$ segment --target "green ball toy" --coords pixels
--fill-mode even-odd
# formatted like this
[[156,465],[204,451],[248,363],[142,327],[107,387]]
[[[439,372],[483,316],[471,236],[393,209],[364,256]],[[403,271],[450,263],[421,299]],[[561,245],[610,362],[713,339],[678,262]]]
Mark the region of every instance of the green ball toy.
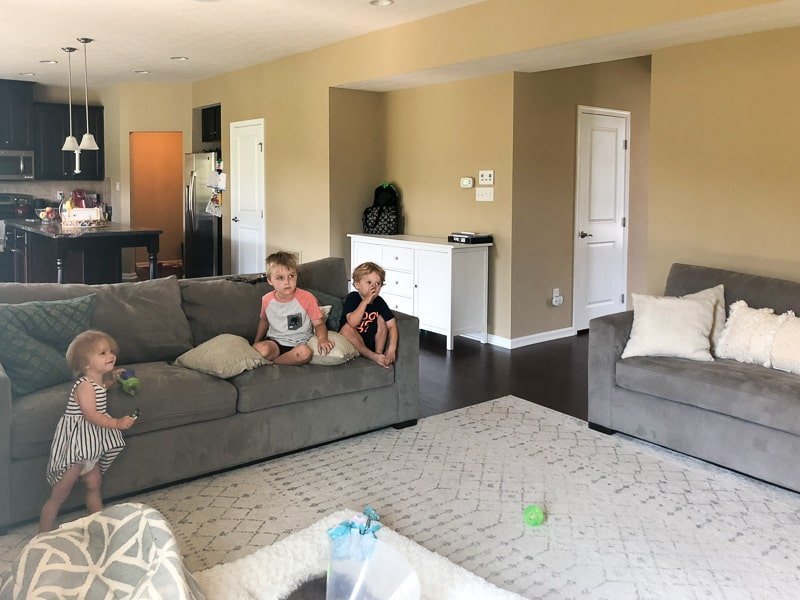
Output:
[[523,509],[523,519],[526,525],[536,527],[542,524],[545,520],[545,513],[541,506],[534,504],[530,504]]

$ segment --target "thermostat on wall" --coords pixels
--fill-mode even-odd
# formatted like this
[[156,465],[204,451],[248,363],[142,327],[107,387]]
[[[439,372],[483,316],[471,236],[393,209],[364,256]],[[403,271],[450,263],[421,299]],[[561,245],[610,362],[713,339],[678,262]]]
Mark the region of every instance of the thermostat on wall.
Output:
[[468,189],[474,187],[474,179],[471,177],[462,177],[460,180],[460,187],[463,189]]

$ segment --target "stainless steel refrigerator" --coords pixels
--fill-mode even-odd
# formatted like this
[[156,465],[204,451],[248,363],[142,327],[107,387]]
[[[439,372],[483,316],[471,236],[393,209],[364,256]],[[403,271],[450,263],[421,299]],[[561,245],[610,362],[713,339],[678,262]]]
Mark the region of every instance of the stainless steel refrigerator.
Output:
[[222,219],[206,212],[206,208],[215,190],[206,186],[210,176],[215,170],[217,157],[216,152],[202,152],[185,155],[184,180],[184,226],[183,265],[185,277],[199,277],[219,275],[222,273]]

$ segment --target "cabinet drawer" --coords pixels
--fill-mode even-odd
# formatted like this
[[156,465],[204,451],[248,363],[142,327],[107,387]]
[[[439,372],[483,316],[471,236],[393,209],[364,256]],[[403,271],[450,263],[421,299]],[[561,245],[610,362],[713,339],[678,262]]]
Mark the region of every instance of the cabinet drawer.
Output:
[[413,267],[413,249],[393,246],[383,246],[381,266],[387,270],[398,270],[411,271]]
[[387,270],[383,288],[383,292],[389,294],[396,296],[401,296],[409,298],[413,298],[413,274],[400,271]]
[[409,315],[413,315],[413,299],[385,293],[382,293],[381,296],[392,311],[398,311]]

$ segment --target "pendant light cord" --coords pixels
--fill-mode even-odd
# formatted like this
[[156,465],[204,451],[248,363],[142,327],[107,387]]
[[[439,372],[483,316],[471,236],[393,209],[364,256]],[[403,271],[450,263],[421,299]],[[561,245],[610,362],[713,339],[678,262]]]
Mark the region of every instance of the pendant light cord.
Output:
[[88,102],[88,80],[87,57],[87,52],[86,48],[87,44],[92,41],[87,38],[83,38],[80,40],[83,45],[84,53],[84,79],[85,101],[86,132],[89,133],[89,125]]
[[68,88],[69,110],[69,136],[72,137],[73,135],[72,104],[71,81],[71,55],[73,51],[74,53],[75,48],[62,48],[68,55]]

